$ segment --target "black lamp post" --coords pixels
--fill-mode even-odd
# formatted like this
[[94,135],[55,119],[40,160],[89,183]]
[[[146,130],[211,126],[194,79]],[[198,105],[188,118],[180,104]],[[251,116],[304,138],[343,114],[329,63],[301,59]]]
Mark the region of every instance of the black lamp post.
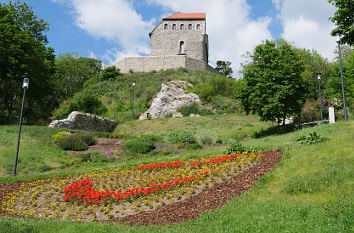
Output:
[[319,86],[319,96],[320,100],[321,114],[321,121],[323,121],[323,109],[322,105],[321,90],[320,80],[321,78],[321,73],[319,73],[317,74]]
[[24,90],[22,102],[21,112],[20,116],[19,127],[18,139],[16,152],[14,168],[13,172],[13,176],[16,176],[17,166],[18,160],[18,156],[20,141],[21,132],[22,124],[23,112],[24,104],[26,89],[29,88],[29,80],[25,75],[25,78],[23,80],[23,85],[22,87]]
[[344,111],[345,121],[347,121],[347,113],[346,108],[345,95],[343,79],[342,64],[341,52],[340,45],[340,39],[339,34],[337,34],[338,38],[337,42],[338,44],[339,55],[340,69],[341,81],[342,89],[342,93],[343,101]]
[[134,81],[133,80],[132,87],[133,85],[132,99],[132,118],[134,121],[134,90],[136,82]]

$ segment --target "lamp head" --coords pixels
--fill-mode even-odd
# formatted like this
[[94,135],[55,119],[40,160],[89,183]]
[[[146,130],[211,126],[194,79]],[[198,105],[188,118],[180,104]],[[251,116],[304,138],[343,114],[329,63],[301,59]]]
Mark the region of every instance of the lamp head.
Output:
[[136,83],[134,80],[132,84],[134,87]]
[[321,78],[321,73],[317,73],[317,77],[319,81]]
[[29,79],[25,77],[23,80],[23,84],[22,88],[24,89],[28,89],[29,87]]

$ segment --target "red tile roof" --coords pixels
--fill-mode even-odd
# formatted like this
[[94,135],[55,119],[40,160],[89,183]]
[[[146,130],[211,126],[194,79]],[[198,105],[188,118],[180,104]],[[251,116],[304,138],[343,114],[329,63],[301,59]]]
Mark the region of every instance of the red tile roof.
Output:
[[177,13],[164,19],[170,20],[170,19],[174,20],[172,19],[198,19],[205,20],[206,18],[206,13],[187,13],[177,12]]

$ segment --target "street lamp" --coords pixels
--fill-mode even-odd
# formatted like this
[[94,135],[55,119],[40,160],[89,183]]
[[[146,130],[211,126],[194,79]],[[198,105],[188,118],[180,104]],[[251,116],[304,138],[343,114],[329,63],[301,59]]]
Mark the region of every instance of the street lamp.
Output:
[[22,102],[21,112],[20,116],[19,127],[18,139],[16,153],[15,157],[15,161],[13,173],[13,176],[16,176],[17,166],[18,160],[18,156],[20,141],[21,132],[22,124],[23,112],[24,104],[26,89],[30,88],[29,87],[29,80],[25,74],[23,81],[23,85],[22,87],[24,90]]
[[336,35],[337,37],[338,35],[338,41],[337,39],[338,47],[339,55],[340,69],[341,81],[342,89],[342,93],[343,101],[344,111],[345,121],[347,121],[347,113],[346,108],[345,95],[343,79],[342,64],[341,52],[340,45],[340,36],[338,32]]
[[136,83],[137,82],[133,81],[132,86],[133,86],[132,99],[132,118],[134,121],[134,88]]
[[317,74],[319,86],[319,96],[320,100],[321,112],[321,121],[323,121],[323,109],[322,105],[321,90],[320,80],[321,78],[321,73],[319,73]]

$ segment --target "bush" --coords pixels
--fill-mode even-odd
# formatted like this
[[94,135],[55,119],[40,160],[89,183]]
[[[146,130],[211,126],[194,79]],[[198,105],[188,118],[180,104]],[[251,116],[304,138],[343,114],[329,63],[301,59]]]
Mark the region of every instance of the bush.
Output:
[[183,106],[178,109],[178,113],[179,112],[185,116],[189,116],[191,114],[199,114],[199,105],[195,102],[191,103],[193,104],[185,105]]
[[129,141],[125,144],[125,148],[131,153],[147,153],[153,150],[154,148],[154,144],[160,140],[162,140],[158,137],[153,135],[143,135],[138,138],[130,141]]
[[202,108],[197,104],[199,103],[193,102],[192,104],[186,105],[183,106],[178,109],[178,113],[179,112],[184,116],[189,116],[191,114],[208,115],[209,115],[213,114],[212,110],[206,108]]
[[118,70],[115,66],[111,66],[106,68],[102,71],[102,72],[99,78],[101,80],[114,80],[116,77],[121,75],[119,68]]
[[243,146],[241,142],[235,142],[231,144],[225,149],[224,153],[228,155],[231,154],[237,154],[247,151],[247,149]]
[[60,141],[64,139],[64,137],[71,135],[71,133],[66,131],[63,131],[59,132],[51,136],[51,138],[54,143],[58,143]]
[[198,135],[197,140],[198,138],[198,143],[202,144],[203,145],[212,145],[216,143],[216,136],[207,134],[202,134],[204,135]]
[[116,159],[115,158],[111,156],[107,156],[103,155],[99,152],[95,151],[87,151],[81,155],[81,161],[84,162],[112,162]]
[[214,96],[211,101],[211,103],[212,107],[220,113],[232,113],[239,112],[241,108],[241,104],[240,101],[228,97],[218,96]]
[[188,147],[189,150],[193,150],[202,149],[202,146],[200,144],[196,143],[191,143],[193,144],[189,144]]
[[167,142],[171,143],[172,144],[180,144],[183,146],[187,146],[196,142],[196,140],[192,133],[188,131],[178,129],[170,132],[167,136]]
[[76,136],[81,138],[88,146],[93,145],[96,143],[95,137],[92,133],[88,132],[79,132],[81,133],[77,133]]
[[58,145],[64,150],[69,150],[80,151],[87,150],[88,148],[87,144],[85,142],[82,138],[82,137],[75,135],[72,136],[64,137],[65,138],[61,140]]

